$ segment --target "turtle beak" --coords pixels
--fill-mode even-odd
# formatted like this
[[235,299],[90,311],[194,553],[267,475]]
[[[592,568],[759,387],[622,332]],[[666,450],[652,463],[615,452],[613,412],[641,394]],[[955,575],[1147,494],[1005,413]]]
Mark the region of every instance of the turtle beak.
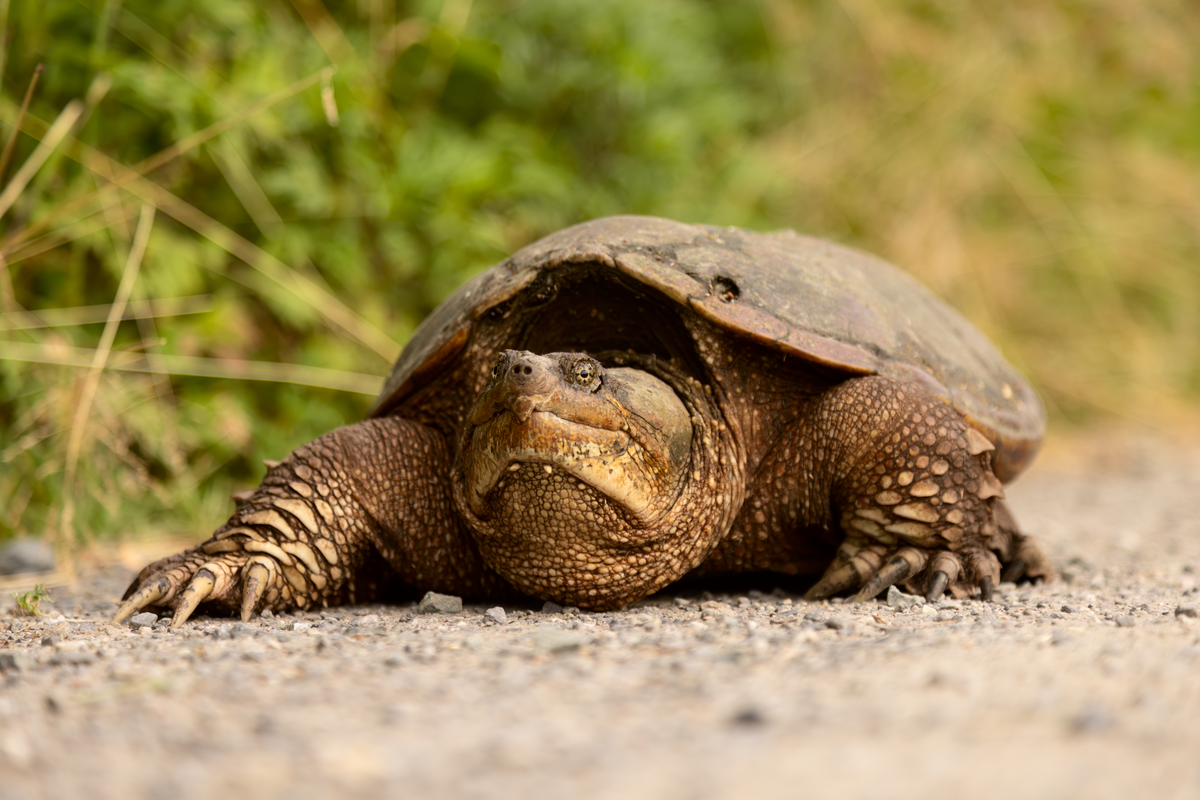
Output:
[[484,424],[503,411],[510,411],[523,423],[528,422],[533,413],[559,400],[562,385],[557,362],[549,358],[526,351],[510,351],[503,353],[496,366],[494,376],[475,403],[470,416],[470,422],[474,425]]

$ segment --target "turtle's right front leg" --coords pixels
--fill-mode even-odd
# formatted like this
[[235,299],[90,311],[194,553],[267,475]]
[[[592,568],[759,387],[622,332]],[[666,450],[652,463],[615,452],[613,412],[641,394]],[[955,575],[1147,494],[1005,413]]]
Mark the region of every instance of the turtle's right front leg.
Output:
[[367,587],[360,584],[365,563],[372,568],[376,550],[406,581],[417,587],[470,595],[482,595],[500,580],[484,566],[455,512],[450,491],[450,455],[444,436],[429,428],[397,417],[367,421],[338,429],[294,451],[287,459],[269,470],[261,486],[242,501],[233,516],[204,544],[146,566],[129,588],[113,620],[119,623],[145,607],[174,608],[173,628],[181,624],[203,603],[231,612],[239,610],[243,621],[264,608],[275,611],[366,600]]

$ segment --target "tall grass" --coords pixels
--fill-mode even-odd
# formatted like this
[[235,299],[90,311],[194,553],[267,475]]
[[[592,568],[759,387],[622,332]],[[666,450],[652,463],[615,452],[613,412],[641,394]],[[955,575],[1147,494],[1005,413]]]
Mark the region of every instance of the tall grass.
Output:
[[[7,49],[0,53],[0,132],[12,148],[0,182],[0,537],[61,531],[63,544],[156,532],[200,534],[228,514],[227,495],[261,476],[259,463],[364,413],[391,360],[421,318],[465,278],[544,233],[593,216],[632,212],[759,228],[790,227],[862,246],[906,267],[977,322],[1037,384],[1059,425],[1125,419],[1167,430],[1192,413],[1200,388],[1200,54],[1200,11],[1180,3],[1026,2],[992,5],[915,2],[783,2],[516,0],[159,3],[52,0],[4,6]],[[128,271],[144,209],[155,210],[135,277]]]

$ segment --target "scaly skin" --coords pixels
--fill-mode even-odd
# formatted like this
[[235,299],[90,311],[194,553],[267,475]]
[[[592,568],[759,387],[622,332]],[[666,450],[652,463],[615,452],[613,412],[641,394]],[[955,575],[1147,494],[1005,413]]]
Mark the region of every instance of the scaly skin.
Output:
[[[711,386],[691,378],[678,367],[635,356],[610,357],[658,376],[622,387],[619,371],[585,387],[571,374],[585,354],[504,354],[464,429],[456,462],[443,433],[396,416],[347,426],[302,447],[269,472],[265,481],[207,543],[143,569],[116,615],[117,622],[148,605],[174,609],[178,626],[203,603],[242,614],[366,599],[376,551],[409,586],[487,600],[523,592],[596,609],[617,607],[651,593],[695,569],[808,571],[817,557],[834,560],[807,596],[812,600],[854,588],[864,600],[896,583],[927,595],[989,593],[1005,565],[1032,578],[1049,578],[1053,571],[1035,543],[1021,534],[1000,499],[1004,493],[990,466],[991,444],[947,404],[917,386],[875,376],[812,384],[811,395],[778,393],[755,358],[738,359],[703,332],[696,338],[709,362],[730,365]],[[579,452],[625,472],[615,501],[588,483]],[[676,427],[661,422],[671,407],[686,412],[692,427],[688,456],[671,447]],[[493,467],[471,472],[479,447],[486,448]],[[633,436],[627,451],[617,430]]]
[[338,429],[294,451],[286,460],[270,469],[261,486],[240,504],[235,514],[205,544],[146,566],[127,592],[114,620],[121,621],[144,607],[174,608],[173,627],[183,623],[202,602],[224,611],[239,611],[243,620],[264,609],[280,610],[361,602],[374,596],[373,579],[383,576],[373,563],[381,556],[406,584],[473,597],[512,593],[483,563],[473,542],[453,510],[449,484],[450,456],[443,436],[418,424],[395,417],[367,421]]

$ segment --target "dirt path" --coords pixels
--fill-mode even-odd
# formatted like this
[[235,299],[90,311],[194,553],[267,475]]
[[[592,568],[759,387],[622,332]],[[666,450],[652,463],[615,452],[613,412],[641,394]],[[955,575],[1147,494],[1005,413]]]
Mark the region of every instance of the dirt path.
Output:
[[9,622],[7,596],[0,611],[0,798],[422,797],[608,797],[619,798],[815,797],[1200,798],[1200,538],[1200,448],[1113,439],[1071,459],[1049,457],[1008,493],[1019,518],[1046,543],[1065,578],[1044,588],[1000,586],[996,603],[950,602],[900,609],[883,602],[811,604],[774,593],[666,596],[617,613],[582,614],[507,607],[501,623],[481,605],[459,614],[417,614],[414,606],[352,608],[239,623],[204,619],[173,634],[159,625],[137,630],[105,623],[130,573],[98,571],[69,591],[59,590],[48,619]]

